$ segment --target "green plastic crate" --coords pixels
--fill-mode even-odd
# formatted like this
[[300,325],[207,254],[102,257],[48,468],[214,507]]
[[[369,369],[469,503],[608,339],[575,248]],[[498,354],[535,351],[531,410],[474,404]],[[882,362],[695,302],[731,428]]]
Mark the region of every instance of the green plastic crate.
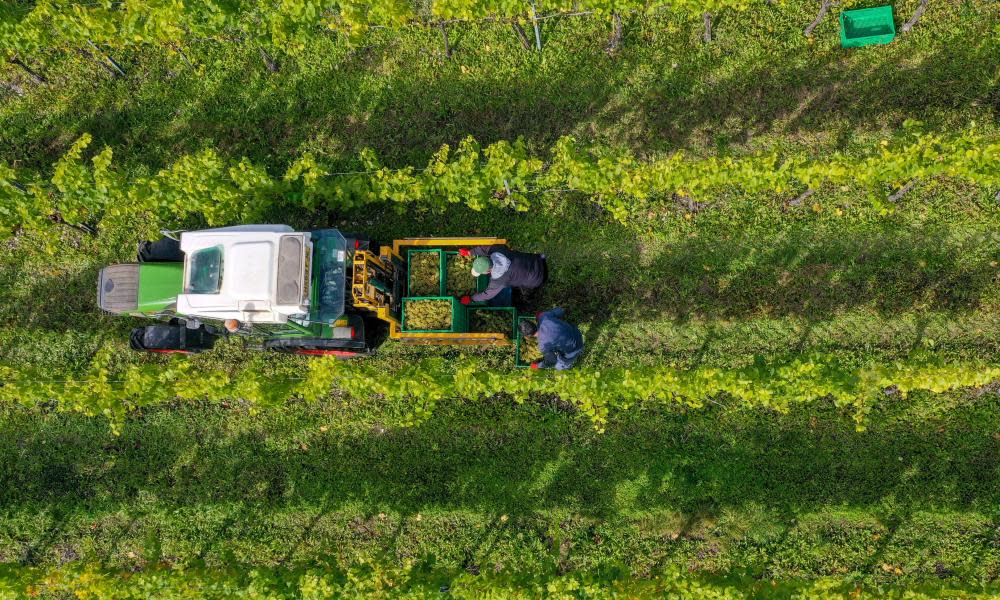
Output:
[[530,367],[531,362],[525,362],[521,361],[521,354],[522,336],[519,325],[521,321],[529,321],[537,324],[535,317],[526,317],[522,316],[517,318],[516,323],[515,363],[515,366],[519,368],[526,368]]
[[859,47],[876,44],[888,44],[895,38],[895,29],[892,5],[871,8],[843,11],[840,15],[840,31],[842,47],[846,48]]
[[[402,307],[401,330],[405,333],[464,333],[468,331],[468,311],[466,307],[462,305],[457,298],[450,296],[439,296],[437,297],[409,297],[403,298]],[[452,312],[452,321],[450,329],[431,330],[419,329],[411,329],[407,327],[406,312],[407,300],[435,300],[446,301],[450,303]]]
[[506,333],[511,339],[515,339],[516,335],[517,318],[516,309],[512,307],[473,307],[468,309],[470,333],[471,332],[473,315],[476,312],[496,312],[507,313],[509,322],[506,331],[494,332],[496,331],[480,332],[474,333]]
[[[442,291],[445,284],[443,280],[445,268],[444,261],[444,254],[442,250],[438,249],[409,249],[407,255],[407,297],[437,297],[444,294]],[[428,254],[433,253],[437,255],[439,267],[438,284],[438,295],[432,296],[418,296],[413,293],[411,287],[411,277],[412,271],[411,266],[411,262],[414,256],[418,254]]]
[[[442,272],[440,286],[440,292],[442,296],[447,295],[447,258],[458,254],[458,251],[444,251],[443,254],[444,255],[441,263]],[[480,275],[476,281],[476,292],[482,292],[488,287],[489,281],[489,275]]]

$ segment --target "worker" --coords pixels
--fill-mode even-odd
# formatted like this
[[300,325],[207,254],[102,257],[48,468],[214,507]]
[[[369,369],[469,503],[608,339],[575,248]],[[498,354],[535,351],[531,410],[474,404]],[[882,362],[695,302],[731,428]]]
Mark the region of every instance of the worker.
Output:
[[461,303],[466,305],[472,302],[490,302],[503,293],[506,297],[506,305],[510,305],[510,288],[519,288],[523,294],[529,290],[538,289],[546,283],[548,278],[548,269],[545,255],[511,251],[505,244],[459,249],[459,255],[476,257],[472,265],[472,273],[475,277],[490,274],[489,286],[483,291],[473,295],[465,295],[460,298]]
[[558,370],[565,370],[571,368],[583,352],[584,344],[580,330],[575,326],[570,324],[563,320],[565,313],[563,309],[558,307],[536,315],[537,325],[529,320],[521,320],[519,326],[522,336],[531,337],[536,335],[538,342],[538,348],[543,356],[542,360],[531,364],[531,369],[548,368],[554,368]]

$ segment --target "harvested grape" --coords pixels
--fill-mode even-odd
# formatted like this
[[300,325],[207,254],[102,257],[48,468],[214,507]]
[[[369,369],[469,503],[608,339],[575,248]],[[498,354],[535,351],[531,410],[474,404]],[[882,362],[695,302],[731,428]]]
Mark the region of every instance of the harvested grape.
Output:
[[510,312],[501,310],[472,310],[470,313],[470,327],[472,332],[481,333],[504,333],[510,335],[512,332],[512,316]]
[[472,275],[471,270],[474,257],[465,257],[458,254],[448,255],[446,266],[446,295],[460,296],[476,291],[476,277]]
[[543,356],[539,350],[537,337],[528,337],[524,336],[521,338],[520,351],[520,355],[519,359],[521,363],[531,363],[543,360]]
[[440,296],[440,254],[436,252],[418,252],[410,255],[409,274],[409,296]]
[[431,300],[405,299],[405,316],[404,329],[411,331],[416,330],[446,330],[451,328],[452,322],[452,303],[447,300]]

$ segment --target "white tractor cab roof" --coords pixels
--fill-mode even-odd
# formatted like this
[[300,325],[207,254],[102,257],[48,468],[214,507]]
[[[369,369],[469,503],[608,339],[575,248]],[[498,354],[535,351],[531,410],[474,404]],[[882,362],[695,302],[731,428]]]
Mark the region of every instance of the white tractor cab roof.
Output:
[[184,254],[183,291],[177,298],[177,314],[220,320],[235,319],[249,323],[286,323],[291,316],[303,316],[309,312],[312,245],[309,233],[296,232],[288,225],[246,225],[181,233],[180,246]]

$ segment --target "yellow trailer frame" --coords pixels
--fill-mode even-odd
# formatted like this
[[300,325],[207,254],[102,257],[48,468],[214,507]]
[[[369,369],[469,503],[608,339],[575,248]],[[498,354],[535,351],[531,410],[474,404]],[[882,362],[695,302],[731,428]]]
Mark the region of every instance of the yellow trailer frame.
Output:
[[[415,344],[482,346],[510,346],[513,342],[509,336],[502,333],[415,333],[402,331],[401,323],[395,318],[385,319],[379,311],[379,316],[390,323],[390,338],[406,343]],[[464,247],[506,244],[506,239],[491,237],[431,237],[427,238],[406,238],[393,241],[391,255],[400,258],[411,248],[432,248],[453,249]]]
[[390,282],[394,269],[393,258],[401,260],[398,254],[389,248],[382,247],[377,255],[367,250],[357,250],[353,253],[351,291],[354,306],[374,312],[378,318],[389,323],[391,329],[398,326],[399,322],[391,312],[391,305],[390,291],[382,288],[376,282],[380,280],[377,274],[382,273],[388,274]]

